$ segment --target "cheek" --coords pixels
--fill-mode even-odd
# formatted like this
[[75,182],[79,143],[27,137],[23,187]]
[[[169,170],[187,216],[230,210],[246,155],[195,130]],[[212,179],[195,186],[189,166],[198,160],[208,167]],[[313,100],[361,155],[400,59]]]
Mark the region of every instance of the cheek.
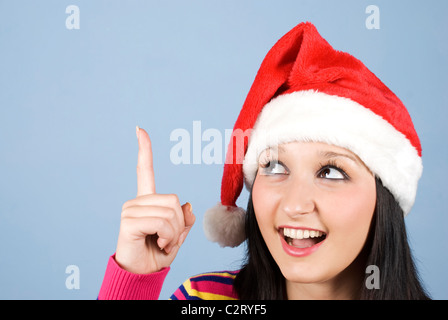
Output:
[[335,219],[335,224],[342,228],[343,226],[360,227],[371,223],[362,223],[366,221],[370,222],[375,207],[376,199],[376,191],[374,187],[365,185],[366,186],[351,188],[344,193],[339,195],[335,201],[335,205],[334,207],[338,213],[340,219]]
[[[261,231],[264,237],[267,230],[273,230],[274,228],[275,213],[277,209],[279,202],[281,198],[281,193],[275,188],[270,187],[269,184],[265,183],[262,178],[255,181],[252,190],[252,200],[255,213],[258,224]],[[268,193],[269,197],[266,196]]]
[[322,216],[333,238],[335,246],[342,246],[346,248],[347,256],[356,256],[363,247],[368,235],[376,203],[376,194],[375,183],[361,186],[350,188],[346,192],[339,194],[326,203],[327,209],[321,211],[327,213]]
[[273,205],[272,201],[268,201],[266,194],[266,188],[263,183],[256,179],[253,186],[252,191],[252,199],[254,210],[256,214],[256,217],[260,227],[260,229],[264,223],[262,222],[269,219],[269,212],[273,212]]

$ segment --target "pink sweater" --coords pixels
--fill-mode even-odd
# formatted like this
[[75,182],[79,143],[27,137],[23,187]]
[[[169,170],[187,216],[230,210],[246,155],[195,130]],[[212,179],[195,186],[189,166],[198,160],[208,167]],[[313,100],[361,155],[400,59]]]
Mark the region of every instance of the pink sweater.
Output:
[[[135,274],[122,269],[115,260],[115,253],[109,259],[102,285],[98,297],[99,300],[158,300],[166,276],[171,268],[164,268],[157,272],[149,274]],[[183,283],[174,293],[170,299],[177,300],[209,300],[213,299],[218,300],[233,300],[238,298],[233,289],[233,281],[238,272],[227,271],[200,274],[190,278]]]

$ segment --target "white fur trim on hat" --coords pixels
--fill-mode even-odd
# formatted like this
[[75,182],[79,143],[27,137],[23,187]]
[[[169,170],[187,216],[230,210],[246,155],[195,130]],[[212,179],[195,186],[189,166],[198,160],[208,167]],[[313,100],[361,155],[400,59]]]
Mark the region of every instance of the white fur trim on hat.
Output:
[[239,207],[224,206],[219,201],[215,206],[209,209],[205,212],[203,224],[206,237],[213,242],[218,242],[223,247],[235,247],[241,244],[246,239],[245,230],[245,210]]
[[252,131],[243,165],[246,187],[249,189],[253,182],[258,168],[258,157],[264,149],[284,143],[295,141],[310,141],[323,142],[345,148],[356,154],[376,176],[380,178],[383,184],[393,195],[403,210],[404,216],[408,214],[415,201],[418,181],[421,176],[423,168],[421,159],[416,149],[404,135],[393,127],[390,123],[372,111],[350,99],[311,90],[300,91],[282,95],[270,101],[263,109],[259,115]]

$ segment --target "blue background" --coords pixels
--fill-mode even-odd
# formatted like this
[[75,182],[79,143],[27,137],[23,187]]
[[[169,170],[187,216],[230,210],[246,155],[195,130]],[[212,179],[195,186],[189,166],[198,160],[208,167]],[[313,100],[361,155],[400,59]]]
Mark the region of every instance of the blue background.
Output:
[[[170,160],[170,150],[175,144],[170,138],[170,132],[182,127],[192,134],[193,121],[201,121],[202,131],[212,127],[222,132],[232,128],[260,64],[266,53],[280,37],[301,21],[311,21],[334,48],[351,53],[362,61],[399,96],[408,108],[422,142],[424,170],[414,208],[406,219],[410,241],[423,280],[433,297],[439,299],[448,299],[447,215],[448,147],[447,139],[448,67],[448,1],[296,1],[80,1],[0,1],[0,299],[95,299],[100,288],[108,257],[115,252],[122,203],[136,196],[136,175],[137,143],[134,126],[139,125],[147,130],[152,138],[157,192],[162,193],[177,193],[182,203],[190,201],[198,220],[174,262],[160,297],[165,300],[188,277],[201,272],[240,268],[245,248],[224,249],[206,240],[202,230],[203,212],[219,200],[222,164],[174,165]],[[367,30],[365,8],[372,3],[380,8],[380,30]],[[65,23],[67,6],[74,4],[80,8],[80,30],[67,30]],[[77,265],[80,271],[80,289],[71,291],[65,287],[67,265]],[[245,190],[238,203],[245,208],[248,194]]]

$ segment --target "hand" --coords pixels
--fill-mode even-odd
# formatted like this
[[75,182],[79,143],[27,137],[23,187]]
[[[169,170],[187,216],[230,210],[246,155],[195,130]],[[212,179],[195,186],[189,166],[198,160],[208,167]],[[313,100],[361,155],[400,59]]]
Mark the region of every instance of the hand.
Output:
[[146,274],[155,272],[171,265],[179,249],[195,221],[195,217],[192,212],[192,206],[188,202],[181,206],[176,194],[156,194],[153,165],[153,158],[150,139],[146,131],[137,127],[137,135],[139,147],[137,170],[137,197],[124,203],[122,208],[120,229],[115,258],[116,262],[127,271],[138,274]]

